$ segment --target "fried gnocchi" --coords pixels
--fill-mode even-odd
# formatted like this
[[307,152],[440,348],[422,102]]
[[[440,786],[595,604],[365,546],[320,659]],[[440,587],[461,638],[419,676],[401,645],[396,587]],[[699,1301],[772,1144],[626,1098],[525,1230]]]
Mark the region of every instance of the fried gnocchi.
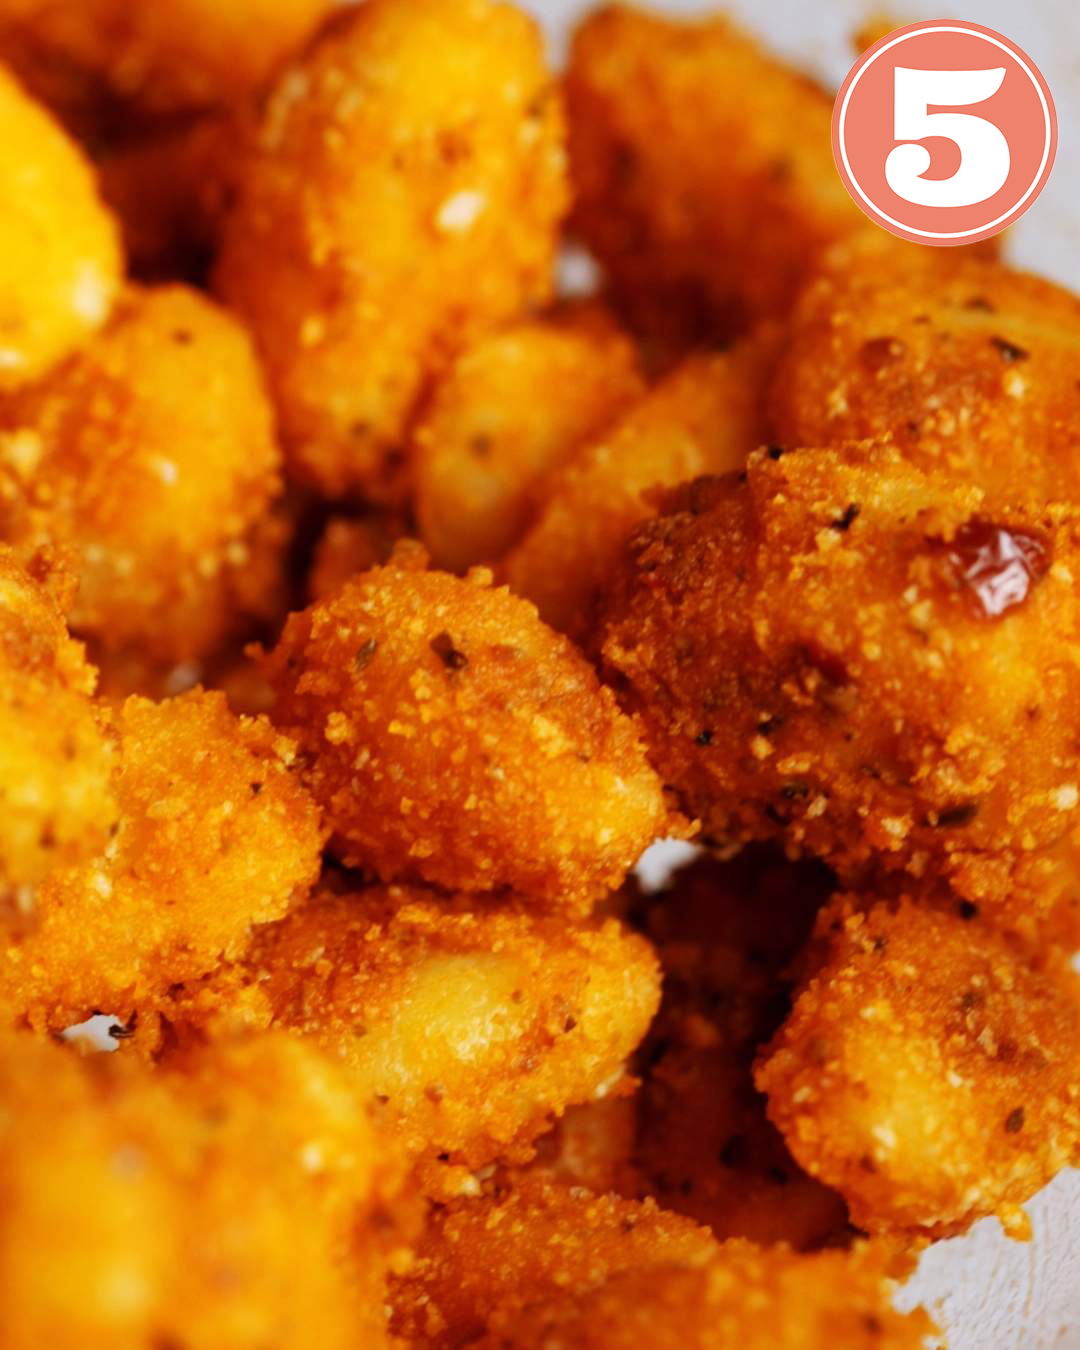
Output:
[[482,568],[465,579],[397,564],[371,570],[287,622],[281,640],[263,664],[277,697],[271,717],[298,742],[308,762],[304,776],[332,831],[331,847],[343,861],[386,880],[422,880],[462,891],[511,890],[569,908],[585,908],[622,879],[647,845],[676,823],[669,815],[658,779],[646,762],[636,729],[570,642],[544,627],[532,606],[492,583]]
[[890,447],[784,453],[778,447],[753,454],[746,479],[700,481],[672,494],[661,518],[640,527],[630,547],[626,571],[612,599],[604,654],[626,685],[626,705],[642,716],[655,763],[716,841],[778,836],[825,859],[855,880],[874,870],[945,879],[960,897],[1029,932],[1058,902],[1056,848],[1072,836],[1080,819],[1074,762],[1061,731],[1074,720],[1080,684],[1073,654],[1080,620],[1073,578],[1080,568],[1078,522],[1073,507],[989,508],[979,488],[922,474]]
[[115,829],[96,853],[77,865],[55,869],[37,886],[24,910],[7,922],[0,940],[0,1010],[10,1018],[58,1030],[98,1010],[107,1010],[129,1024],[133,1015],[152,1016],[172,985],[198,976],[245,949],[253,926],[280,917],[318,878],[323,837],[318,812],[296,779],[294,745],[263,720],[237,719],[227,709],[223,695],[196,693],[160,704],[132,697],[116,717],[117,755],[110,786],[118,807]]
[[427,384],[470,338],[549,297],[558,226],[566,201],[561,107],[534,26],[521,12],[495,0],[373,1],[341,14],[305,58],[282,75],[266,109],[258,147],[242,170],[237,203],[227,217],[216,272],[218,291],[254,330],[276,398],[292,474],[328,495],[385,498],[399,493],[407,425]]
[[0,912],[26,910],[34,887],[55,868],[79,863],[103,849],[118,816],[112,781],[116,750],[92,703],[97,678],[80,644],[69,636],[61,610],[69,595],[69,581],[42,556],[28,559],[28,571],[11,549],[0,545]]
[[804,1256],[739,1241],[719,1244],[704,1229],[654,1206],[537,1183],[453,1205],[432,1215],[410,1274],[391,1282],[392,1329],[410,1342],[439,1350],[468,1343],[490,1347],[630,1345],[617,1328],[633,1334],[634,1344],[687,1345],[715,1350],[737,1341],[760,1347],[894,1346],[919,1350],[931,1325],[921,1312],[905,1316],[892,1311],[886,1257],[872,1250]]
[[100,200],[90,164],[50,116],[24,92],[16,80],[0,65],[0,120],[5,132],[0,164],[0,196],[6,205],[0,223],[0,393],[42,375],[82,343],[108,318],[120,281],[122,267],[117,225]]
[[685,341],[742,331],[752,320],[782,314],[828,244],[871,227],[844,187],[832,163],[830,131],[831,98],[808,78],[778,65],[722,17],[672,18],[611,4],[587,16],[574,36],[566,82],[570,154],[575,195],[574,225],[601,262],[622,303],[645,326],[683,327]]
[[413,434],[416,510],[420,536],[436,565],[454,571],[500,559],[525,531],[546,499],[545,482],[587,441],[595,437],[644,391],[633,345],[614,328],[571,315],[525,321],[486,338],[465,350],[438,384]]
[[1080,433],[1076,372],[1080,348],[1080,304],[1074,296],[1038,278],[994,263],[969,258],[942,263],[936,249],[890,261],[850,247],[836,251],[828,267],[800,297],[767,393],[771,437],[784,446],[837,445],[856,440],[889,438],[905,457],[924,471],[979,485],[989,500],[1009,505],[1017,499],[1077,501],[1080,495],[1073,450]]
[[544,621],[586,646],[595,641],[597,603],[631,528],[654,513],[646,493],[706,473],[721,473],[741,468],[750,450],[764,438],[759,396],[774,338],[768,332],[725,353],[691,358],[655,387],[606,432],[574,455],[564,468],[549,478],[537,521],[507,556],[499,571],[512,589],[535,603]]
[[226,6],[210,0],[66,0],[5,0],[0,20],[0,55],[34,94],[85,135],[169,116],[227,106],[255,94],[330,9],[333,0],[231,0]]
[[5,1199],[0,1235],[0,1293],[4,1308],[4,1344],[12,1350],[69,1350],[90,1345],[136,1350],[168,1343],[256,1350],[263,1346],[349,1348],[387,1345],[381,1309],[370,1288],[393,1255],[392,1218],[403,1180],[392,1150],[378,1138],[335,1064],[298,1040],[282,1036],[202,1049],[169,1072],[149,1075],[119,1056],[84,1059],[68,1050],[6,1032],[0,1038],[0,1181]]
[[188,992],[170,1016],[197,1029],[235,1024],[291,1030],[321,1046],[345,1066],[359,1099],[379,1106],[406,1157],[478,1168],[503,1156],[529,1157],[531,1143],[566,1106],[605,1093],[642,1037],[657,1006],[659,976],[650,946],[615,922],[568,926],[565,917],[535,917],[523,905],[481,904],[417,888],[377,887],[354,893],[325,893],[276,924],[264,925],[235,969]]
[[277,491],[280,457],[274,438],[272,413],[248,337],[232,317],[194,290],[180,286],[129,290],[105,330],[43,380],[0,398],[0,537],[23,547],[51,544],[69,559],[79,585],[69,617],[76,633],[92,641],[95,653],[114,659],[133,654],[149,665],[168,666],[202,656],[223,639],[237,619],[233,578],[251,563],[250,533]]
[[1007,1227],[1024,1235],[1028,1222],[1018,1207],[1062,1168],[1080,1159],[1080,981],[1063,959],[1011,942],[981,921],[923,903],[877,904],[842,895],[820,916],[818,950],[790,1016],[762,1056],[756,1082],[768,1094],[769,1112],[804,1168],[844,1193],[855,1223],[866,1230],[942,1237],[961,1232],[980,1217],[996,1213]]

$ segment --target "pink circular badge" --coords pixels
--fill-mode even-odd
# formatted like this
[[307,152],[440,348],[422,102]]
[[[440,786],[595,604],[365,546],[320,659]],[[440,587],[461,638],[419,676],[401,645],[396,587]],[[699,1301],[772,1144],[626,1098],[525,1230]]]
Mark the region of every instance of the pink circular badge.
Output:
[[890,33],[863,54],[849,72],[835,102],[832,125],[833,152],[841,178],[856,203],[878,224],[907,240],[936,245],[966,244],[993,236],[1018,219],[1033,203],[1048,179],[1055,157],[1058,132],[1056,110],[1046,81],[1029,57],[1014,43],[988,27],[960,21],[942,20],[913,24]]

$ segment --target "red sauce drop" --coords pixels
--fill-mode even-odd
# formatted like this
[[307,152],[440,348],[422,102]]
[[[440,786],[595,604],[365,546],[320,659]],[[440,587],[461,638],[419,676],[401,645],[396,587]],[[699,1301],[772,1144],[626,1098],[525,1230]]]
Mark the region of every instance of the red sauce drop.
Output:
[[979,619],[997,619],[1026,601],[1030,593],[1047,571],[1051,561],[1051,548],[1046,538],[1034,532],[973,519],[958,530],[952,541],[941,545],[955,580],[970,598],[972,611]]

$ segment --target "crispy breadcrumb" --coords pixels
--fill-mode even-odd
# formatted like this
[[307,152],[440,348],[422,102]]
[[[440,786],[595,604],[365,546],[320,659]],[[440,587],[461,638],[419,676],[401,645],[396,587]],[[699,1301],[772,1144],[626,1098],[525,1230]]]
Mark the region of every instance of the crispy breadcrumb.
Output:
[[317,809],[296,781],[294,744],[264,720],[234,718],[221,695],[198,692],[160,705],[132,697],[117,716],[118,758],[111,785],[118,804],[118,824],[104,848],[83,864],[53,870],[34,892],[28,912],[9,922],[0,947],[0,1006],[10,1016],[58,1030],[96,1010],[107,1010],[123,1020],[153,1012],[174,983],[203,975],[223,957],[240,955],[254,925],[280,917],[314,882],[320,867],[322,835]]
[[762,1056],[756,1082],[768,1094],[769,1112],[802,1165],[846,1196],[855,1223],[869,1231],[942,1237],[965,1231],[977,1218],[996,1213],[1011,1230],[1024,1233],[1025,1219],[1016,1210],[1061,1169],[1080,1160],[1080,982],[1062,957],[1011,942],[978,919],[906,900],[868,908],[858,898],[841,896],[820,916],[816,957],[790,1016]]
[[306,758],[305,781],[325,812],[337,856],[386,880],[426,880],[452,889],[486,891],[504,887],[567,907],[585,908],[623,878],[645,847],[670,825],[659,781],[646,763],[634,724],[617,711],[614,699],[570,642],[544,627],[530,604],[490,584],[490,574],[478,569],[466,579],[394,565],[364,573],[328,599],[289,619],[278,647],[264,661],[278,698],[271,716],[297,740]]
[[852,232],[873,228],[849,196],[833,165],[830,132],[831,98],[812,81],[763,54],[754,43],[718,15],[689,20],[610,5],[587,16],[574,37],[566,83],[576,229],[598,257],[628,313],[646,327],[682,325],[688,340],[744,329],[748,321],[785,312],[798,285],[827,244]]
[[656,765],[717,840],[776,836],[817,854],[854,879],[869,868],[945,878],[960,896],[1015,926],[1031,929],[1058,901],[1056,849],[1075,835],[1080,819],[1080,795],[1068,732],[1080,709],[1080,611],[1074,577],[1080,574],[1080,521],[1073,507],[986,507],[981,490],[922,474],[890,447],[784,453],[777,446],[752,455],[746,480],[701,481],[671,496],[663,517],[640,528],[612,602],[604,655],[621,680],[625,705],[642,715]]
[[868,1249],[806,1256],[736,1240],[725,1243],[711,1261],[699,1264],[665,1264],[643,1272],[633,1269],[617,1273],[601,1285],[584,1293],[555,1291],[532,1306],[492,1315],[489,1333],[474,1343],[478,1350],[610,1350],[718,1350],[856,1350],[924,1350],[935,1328],[922,1309],[902,1314],[892,1307],[886,1257]]
[[768,392],[770,437],[785,446],[838,445],[852,440],[889,438],[913,464],[957,482],[974,482],[995,502],[1006,504],[1029,496],[1041,502],[1080,499],[1080,478],[1073,449],[1080,435],[1080,411],[1076,375],[1080,352],[1080,300],[1045,281],[991,262],[941,257],[942,249],[923,249],[893,261],[846,247],[830,258],[828,270],[801,296]]
[[38,377],[73,350],[107,319],[119,286],[122,263],[116,223],[99,198],[92,171],[78,148],[0,65],[0,124],[4,128],[3,151],[0,155],[0,199],[5,203],[0,224],[0,392]]
[[56,867],[74,864],[101,851],[119,811],[111,781],[115,752],[112,740],[96,715],[92,702],[96,678],[81,645],[69,637],[59,605],[68,599],[67,583],[42,556],[27,560],[34,575],[23,568],[13,551],[0,545],[0,907],[14,907],[8,921],[30,904],[30,889]]
[[572,314],[524,321],[468,347],[438,384],[413,436],[416,510],[420,536],[438,566],[457,571],[501,558],[532,522],[546,499],[546,481],[586,441],[595,437],[644,391],[633,346],[616,328],[581,322]]
[[292,472],[327,495],[392,496],[399,492],[405,429],[426,384],[470,338],[549,296],[558,223],[566,203],[561,104],[543,60],[541,40],[531,19],[496,0],[372,0],[338,16],[307,56],[282,76],[266,110],[258,149],[242,169],[237,206],[226,219],[216,279],[221,295],[243,315],[258,339],[277,400]]
[[742,467],[750,450],[765,437],[760,407],[761,390],[776,337],[766,332],[727,353],[691,358],[659,384],[600,437],[582,449],[547,482],[538,520],[509,554],[499,572],[513,590],[535,602],[544,621],[587,645],[595,634],[597,602],[631,528],[652,513],[647,490],[674,485],[703,473],[722,473]]
[[80,586],[69,618],[75,631],[112,657],[128,652],[163,667],[202,655],[226,634],[235,609],[231,578],[251,563],[250,532],[277,489],[279,460],[271,409],[247,335],[231,316],[186,286],[128,290],[109,327],[45,379],[0,399],[0,536],[20,545],[50,543],[69,556]]
[[566,1105],[596,1097],[621,1075],[621,1064],[644,1035],[658,1002],[659,975],[650,945],[612,920],[592,925],[568,925],[564,916],[538,918],[518,906],[477,904],[417,888],[378,887],[351,894],[324,894],[280,922],[257,929],[251,948],[232,970],[186,992],[170,1015],[177,1024],[217,1032],[235,1022],[288,1029],[316,1042],[344,1063],[362,1100],[380,1103],[387,1124],[408,1157],[479,1167],[501,1156],[528,1156],[528,1145]]
[[487,1346],[625,1346],[617,1329],[624,1320],[635,1345],[692,1346],[716,1350],[736,1344],[802,1350],[840,1346],[918,1348],[931,1325],[920,1311],[906,1317],[892,1311],[886,1254],[870,1248],[802,1257],[779,1247],[767,1251],[740,1240],[721,1244],[688,1220],[642,1203],[524,1180],[517,1187],[434,1211],[410,1274],[391,1281],[392,1330],[434,1350],[475,1343]]

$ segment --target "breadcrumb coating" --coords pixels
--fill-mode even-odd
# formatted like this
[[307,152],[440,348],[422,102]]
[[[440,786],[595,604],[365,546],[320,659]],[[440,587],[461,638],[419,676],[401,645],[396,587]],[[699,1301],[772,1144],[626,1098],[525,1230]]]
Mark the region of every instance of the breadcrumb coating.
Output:
[[1017,1209],[1062,1168],[1080,1159],[1080,982],[1063,958],[1012,942],[981,921],[910,900],[871,907],[852,896],[840,896],[820,918],[812,970],[788,1020],[762,1055],[756,1082],[768,1094],[769,1112],[803,1166],[845,1194],[855,1223],[870,1231],[940,1238],[965,1231],[977,1218],[996,1213],[1009,1230],[1024,1235],[1027,1221]]
[[545,622],[587,646],[595,640],[597,603],[631,529],[654,512],[646,493],[657,487],[670,487],[701,474],[741,469],[750,450],[765,438],[760,405],[761,392],[775,338],[767,332],[725,353],[691,358],[659,384],[600,437],[577,452],[563,469],[549,476],[538,520],[508,555],[499,572],[513,590],[533,601]]
[[893,1312],[886,1254],[872,1248],[802,1257],[781,1248],[765,1250],[740,1241],[721,1244],[690,1221],[653,1205],[524,1181],[515,1188],[434,1211],[409,1274],[391,1281],[392,1330],[410,1342],[439,1350],[468,1343],[489,1346],[621,1346],[619,1323],[634,1331],[634,1345],[725,1347],[733,1344],[811,1350],[816,1346],[921,1347],[930,1323],[921,1312],[905,1316]]
[[922,1309],[903,1314],[892,1308],[885,1258],[868,1250],[801,1255],[775,1248],[763,1249],[745,1241],[729,1241],[710,1261],[697,1265],[662,1265],[646,1272],[624,1271],[584,1294],[558,1291],[529,1308],[492,1315],[489,1333],[474,1343],[479,1350],[637,1350],[643,1345],[660,1350],[786,1350],[924,1350],[935,1328]]
[[925,471],[947,475],[950,482],[974,482],[993,500],[1006,504],[1029,496],[1042,502],[1080,499],[1080,481],[1073,450],[1080,433],[1076,372],[1080,349],[1080,300],[1039,278],[988,261],[938,258],[941,250],[926,248],[892,261],[847,247],[830,257],[828,269],[801,296],[768,392],[770,436],[783,446],[836,445],[853,440],[890,438],[905,457]]
[[254,95],[332,7],[330,0],[170,0],[5,0],[0,20],[0,60],[7,61],[31,91],[84,136],[146,123],[150,118],[221,107]]
[[5,1204],[0,1233],[0,1296],[4,1309],[4,1345],[12,1350],[81,1350],[88,1346],[127,1350],[178,1344],[232,1350],[319,1345],[333,1350],[385,1345],[382,1285],[389,1257],[387,1220],[398,1204],[400,1169],[359,1108],[338,1066],[291,1037],[276,1037],[200,1050],[174,1071],[151,1073],[125,1055],[80,1058],[74,1051],[6,1032],[0,1039],[0,1188]]
[[718,1238],[739,1237],[766,1244],[784,1242],[801,1251],[841,1243],[849,1236],[846,1208],[838,1195],[803,1173],[765,1113],[765,1100],[755,1089],[751,1068],[756,1050],[775,1032],[788,1006],[786,968],[808,938],[816,911],[832,889],[832,878],[819,864],[791,864],[778,852],[757,846],[727,864],[704,859],[677,874],[671,889],[643,900],[643,929],[655,943],[664,973],[664,1001],[633,1064],[643,1083],[634,1101],[637,1120],[631,1164],[639,1195],[650,1195],[662,1206],[707,1225]]
[[503,887],[568,908],[585,908],[621,880],[647,845],[671,826],[659,782],[646,762],[636,729],[570,642],[544,627],[530,604],[490,584],[490,574],[478,569],[465,579],[393,565],[372,570],[290,620],[264,667],[278,697],[271,716],[297,740],[306,758],[305,782],[324,810],[336,855],[384,880],[422,880],[458,890],[487,891]]
[[405,428],[426,385],[471,338],[549,297],[558,226],[567,197],[561,104],[543,60],[541,37],[525,14],[493,0],[371,0],[338,16],[306,57],[282,76],[266,109],[259,147],[242,171],[238,202],[226,221],[216,275],[219,292],[243,315],[256,336],[275,391],[292,473],[330,496],[400,494]]
[[107,319],[120,283],[122,264],[117,226],[100,199],[90,165],[47,112],[28,96],[15,79],[0,65],[0,124],[5,128],[0,164],[0,198],[5,204],[0,227],[0,392],[40,376],[73,350]]
[[545,482],[587,441],[595,437],[643,392],[634,346],[615,327],[587,322],[573,313],[526,321],[481,340],[463,352],[438,384],[413,435],[416,511],[420,536],[437,566],[462,572],[471,564],[496,562],[520,538],[546,499]]
[[152,289],[129,289],[107,329],[45,379],[0,398],[0,536],[24,546],[54,545],[70,560],[80,586],[70,614],[71,627],[104,654],[133,653],[146,662],[167,666],[202,655],[223,637],[235,615],[231,582],[251,561],[250,533],[277,489],[280,457],[274,439],[272,412],[248,337],[233,317],[193,290],[175,285]]
[[575,195],[574,226],[600,260],[621,301],[644,326],[683,324],[688,339],[742,330],[752,319],[782,314],[825,246],[849,233],[873,228],[845,190],[832,161],[830,127],[832,99],[810,80],[762,53],[754,43],[718,15],[689,20],[610,5],[588,15],[574,35],[566,81],[570,155]]
[[27,560],[32,571],[25,570],[12,550],[0,545],[0,910],[13,905],[12,916],[28,903],[30,890],[55,867],[74,864],[101,851],[118,814],[111,781],[114,759],[114,745],[95,714],[92,700],[96,678],[80,643],[70,639],[59,607],[68,597],[67,583],[42,556]]
[[[538,918],[521,908],[480,905],[417,888],[377,887],[355,893],[323,894],[278,923],[262,927],[235,968],[184,994],[170,1017],[180,1025],[216,1031],[235,1023],[288,1029],[316,1042],[345,1065],[361,1100],[379,1103],[386,1124],[409,1158],[478,1168],[502,1156],[529,1156],[529,1145],[567,1105],[596,1097],[621,1075],[621,1065],[644,1035],[659,1000],[659,975],[650,945],[612,920],[600,924],[568,926],[564,916]],[[433,1184],[439,1181],[440,1168],[430,1168]]]
[[314,883],[320,869],[322,836],[318,812],[296,779],[294,745],[264,720],[234,718],[221,695],[197,692],[160,705],[132,697],[117,716],[118,757],[111,785],[118,804],[118,823],[101,852],[79,865],[53,870],[34,892],[29,912],[8,923],[0,951],[0,1005],[11,1017],[59,1030],[98,1009],[125,1019],[152,1014],[172,985],[208,972],[223,957],[240,955],[254,925],[277,919]]
[[959,896],[1026,930],[1052,913],[1061,894],[1057,850],[1076,834],[1080,798],[1068,735],[1080,698],[1076,653],[1080,622],[1074,577],[1080,573],[1080,522],[1072,507],[988,507],[980,490],[924,475],[889,447],[783,453],[776,447],[753,454],[746,479],[701,481],[671,496],[663,517],[639,529],[612,604],[604,656],[622,682],[625,705],[642,716],[655,764],[717,840],[778,836],[827,860],[853,879],[871,869],[945,878]]

